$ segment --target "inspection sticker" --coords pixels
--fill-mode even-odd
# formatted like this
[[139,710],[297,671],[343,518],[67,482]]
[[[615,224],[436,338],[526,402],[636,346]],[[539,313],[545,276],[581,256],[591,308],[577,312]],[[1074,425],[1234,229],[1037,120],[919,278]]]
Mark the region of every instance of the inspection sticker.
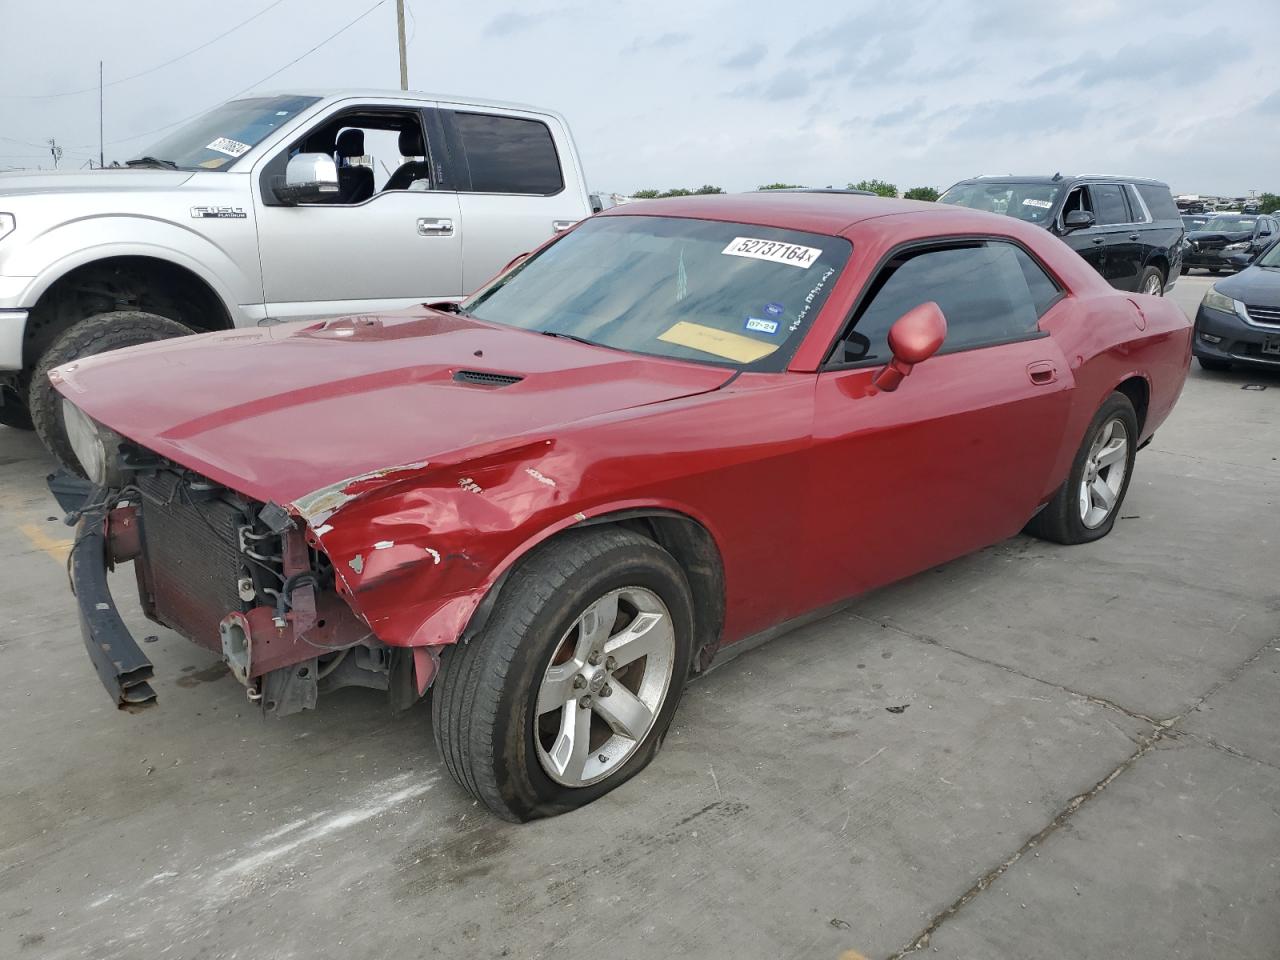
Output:
[[1032,198],[1027,198],[1022,201],[1022,206],[1030,206],[1043,209],[1049,209],[1052,207],[1052,203],[1048,201]]
[[746,330],[768,334],[772,335],[776,334],[779,325],[777,321],[760,318],[750,317],[746,319],[744,326]]
[[206,145],[206,149],[214,150],[232,157],[239,157],[251,149],[251,145],[246,144],[226,137],[220,137]]
[[807,269],[822,255],[822,249],[781,242],[745,237],[736,237],[722,250],[722,254],[769,261]]
[[764,312],[771,317],[781,317],[785,311],[783,304],[776,302],[770,302],[764,306]]

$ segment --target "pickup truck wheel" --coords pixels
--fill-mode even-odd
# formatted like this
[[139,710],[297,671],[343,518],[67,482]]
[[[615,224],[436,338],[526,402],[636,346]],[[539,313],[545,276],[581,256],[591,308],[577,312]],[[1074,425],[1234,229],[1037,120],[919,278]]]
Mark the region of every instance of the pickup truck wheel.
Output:
[[38,360],[29,389],[28,405],[36,432],[47,448],[63,465],[79,474],[83,472],[67,438],[61,410],[60,396],[49,381],[48,374],[55,367],[71,361],[117,349],[194,333],[193,329],[162,316],[136,311],[113,311],[91,316],[72,325],[56,339]]
[[511,573],[481,634],[446,650],[431,698],[435,740],[453,778],[495,814],[514,823],[555,815],[589,803],[630,779],[650,762],[660,745],[680,700],[692,655],[693,605],[686,577],[673,557],[650,539],[618,527],[570,532],[539,548]]
[[1132,403],[1124,394],[1113,391],[1098,411],[1085,432],[1085,438],[1077,453],[1067,480],[1042,511],[1027,524],[1024,531],[1039,538],[1065,544],[1078,544],[1098,540],[1110,532],[1119,513],[1132,475],[1138,439],[1137,419]]
[[0,426],[23,430],[30,430],[34,429],[30,414],[26,404],[25,397],[20,396],[17,390],[6,388],[0,388],[4,392],[0,399]]
[[1162,296],[1164,291],[1164,276],[1157,267],[1147,267],[1141,276],[1138,289],[1145,294],[1155,296]]

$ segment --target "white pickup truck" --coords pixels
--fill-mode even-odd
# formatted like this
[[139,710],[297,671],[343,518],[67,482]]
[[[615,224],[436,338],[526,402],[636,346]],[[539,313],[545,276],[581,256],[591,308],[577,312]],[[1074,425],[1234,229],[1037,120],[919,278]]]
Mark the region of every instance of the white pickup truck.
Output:
[[0,174],[0,425],[36,429],[55,456],[74,464],[47,370],[82,356],[182,334],[278,321],[395,309],[421,302],[461,298],[517,256],[594,211],[567,122],[554,112],[529,107],[394,91],[344,91],[258,95],[231,101],[180,127],[123,167],[85,172]]

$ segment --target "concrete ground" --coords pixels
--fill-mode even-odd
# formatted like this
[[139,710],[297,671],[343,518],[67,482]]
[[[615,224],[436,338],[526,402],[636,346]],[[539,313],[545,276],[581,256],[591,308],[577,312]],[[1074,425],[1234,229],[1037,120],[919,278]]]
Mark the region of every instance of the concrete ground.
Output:
[[[1280,378],[1256,373],[1207,375],[1195,367],[1176,413],[1144,453],[1114,534],[1092,546],[1064,548],[1019,537],[868,597],[843,612],[741,656],[691,686],[664,751],[644,774],[585,810],[547,822],[513,827],[484,814],[449,780],[431,742],[427,708],[389,717],[377,694],[344,690],[310,714],[264,723],[214,658],[138,616],[129,571],[116,579],[116,596],[156,664],[160,707],[135,716],[114,711],[84,655],[63,570],[68,534],[41,484],[48,462],[30,435],[0,430],[0,701],[0,957],[219,958],[557,957],[840,958],[901,956],[1045,958],[1274,958],[1280,955],[1280,602],[1276,576],[1280,542]],[[1190,312],[1209,282],[1199,277],[1179,282],[1175,296]]]

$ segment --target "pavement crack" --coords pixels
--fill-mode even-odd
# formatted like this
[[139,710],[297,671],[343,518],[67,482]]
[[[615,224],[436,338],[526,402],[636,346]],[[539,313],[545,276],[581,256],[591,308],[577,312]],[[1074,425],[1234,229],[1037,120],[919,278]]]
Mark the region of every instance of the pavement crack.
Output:
[[1170,735],[1165,728],[1157,728],[1146,737],[1135,751],[1088,790],[1071,798],[1063,808],[1042,829],[1027,840],[1007,858],[984,873],[954,901],[934,916],[918,935],[907,945],[890,955],[889,960],[899,960],[928,946],[933,935],[939,927],[985,890],[1028,852],[1043,843],[1076,813],[1079,809],[1104,790],[1107,786],[1155,747],[1159,741]]
[[1240,749],[1220,741],[1206,734],[1199,734],[1181,730],[1170,735],[1179,739],[1187,739],[1222,752],[1234,758],[1261,765],[1280,772],[1280,764],[1259,758]]

